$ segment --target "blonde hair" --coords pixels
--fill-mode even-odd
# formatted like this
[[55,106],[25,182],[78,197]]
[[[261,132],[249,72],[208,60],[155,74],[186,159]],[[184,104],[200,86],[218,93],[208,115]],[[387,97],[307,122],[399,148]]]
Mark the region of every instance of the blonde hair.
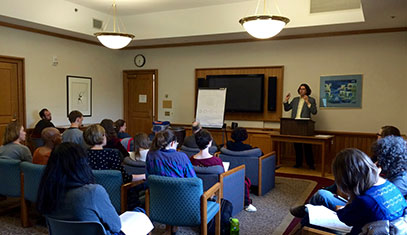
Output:
[[20,131],[22,127],[22,126],[19,122],[15,121],[14,121],[12,122],[11,122],[6,126],[3,138],[3,145],[16,141],[19,137],[20,135]]
[[105,130],[101,125],[97,124],[93,124],[87,128],[83,134],[84,139],[87,144],[91,146],[98,145],[102,144],[104,139],[105,134]]

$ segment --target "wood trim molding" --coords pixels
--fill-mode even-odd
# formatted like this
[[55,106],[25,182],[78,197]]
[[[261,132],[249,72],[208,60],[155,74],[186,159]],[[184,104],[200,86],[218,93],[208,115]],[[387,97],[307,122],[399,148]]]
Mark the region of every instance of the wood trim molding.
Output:
[[[286,40],[293,39],[314,38],[325,37],[344,36],[365,34],[384,33],[400,32],[407,31],[407,27],[398,27],[396,28],[380,28],[376,29],[354,30],[350,31],[328,32],[319,33],[301,34],[293,35],[277,36],[267,40]],[[131,46],[121,49],[124,50],[147,49],[162,48],[177,47],[198,46],[209,45],[228,44],[235,43],[258,42],[262,42],[266,40],[250,38],[245,39],[218,40],[208,41],[189,42],[183,43],[172,43],[152,45],[140,46]],[[31,27],[23,26],[6,22],[0,21],[0,26],[31,32],[64,39],[95,45],[102,46],[99,42],[93,41],[73,36],[52,32],[45,30],[38,29]]]
[[0,21],[0,26],[2,26],[19,30],[21,30],[29,32],[36,33],[49,36],[65,39],[79,42],[86,43],[99,46],[103,46],[101,44],[95,41],[84,39],[77,37],[67,35],[53,32],[48,31],[20,25],[3,22]]
[[235,43],[258,42],[263,42],[269,40],[286,40],[293,39],[314,38],[325,37],[344,36],[366,34],[383,33],[400,32],[407,31],[407,27],[401,27],[397,28],[383,28],[377,29],[357,30],[349,31],[329,32],[306,34],[291,35],[281,36],[277,36],[270,39],[266,39],[264,40],[251,38],[247,39],[220,40],[208,41],[193,42],[181,43],[174,43],[153,45],[141,46],[131,46],[124,48],[124,50],[147,49],[164,48],[173,47],[177,47],[200,46],[207,45],[230,44]]

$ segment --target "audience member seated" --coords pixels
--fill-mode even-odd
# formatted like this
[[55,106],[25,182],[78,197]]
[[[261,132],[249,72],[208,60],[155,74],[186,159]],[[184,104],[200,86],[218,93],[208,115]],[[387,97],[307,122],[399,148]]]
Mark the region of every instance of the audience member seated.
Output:
[[[212,144],[213,139],[210,133],[206,130],[199,130],[195,135],[195,141],[200,151],[199,153],[195,155],[190,158],[191,162],[195,166],[201,166],[206,167],[218,165],[223,167],[222,160],[218,157],[214,156],[209,153],[209,149]],[[250,187],[250,183],[249,179],[245,176],[245,197],[244,202],[245,210],[249,212],[254,212],[258,210],[252,205],[252,201],[250,198],[250,193],[249,191]]]
[[103,119],[101,123],[100,124],[104,129],[106,134],[107,142],[104,148],[118,149],[121,155],[120,157],[121,161],[119,162],[122,162],[124,158],[129,156],[129,154],[126,149],[125,149],[121,143],[119,138],[117,136],[113,121],[109,119]]
[[233,141],[228,141],[226,144],[227,149],[234,151],[242,151],[249,150],[253,148],[252,146],[248,144],[244,144],[243,141],[244,141],[248,138],[248,134],[246,129],[242,127],[238,127],[234,129],[231,134],[231,139],[232,137]]
[[[195,139],[195,134],[201,130],[202,130],[202,128],[199,122],[195,121],[192,124],[192,134],[191,136],[187,136],[184,140],[183,146],[185,146],[191,148],[198,148],[198,146]],[[217,146],[214,140],[212,140],[212,145],[210,146],[216,146],[216,150],[217,148]]]
[[6,127],[4,133],[3,140],[3,144],[0,148],[0,158],[6,158],[19,160],[23,161],[27,161],[32,162],[32,156],[30,151],[28,147],[22,144],[26,138],[26,133],[23,126],[19,122],[14,121],[9,123]]
[[177,142],[176,137],[172,130],[166,129],[166,130],[156,133],[149,151],[146,158],[146,167],[147,175],[158,175],[172,177],[183,178],[196,177],[196,175],[192,165],[190,161],[185,153],[176,151],[178,143]]
[[407,207],[407,204],[399,190],[390,182],[384,179],[379,176],[380,171],[367,155],[358,149],[346,149],[339,152],[333,162],[332,169],[336,184],[341,191],[348,195],[350,201],[343,207],[338,207],[337,213],[338,217],[341,221],[349,226],[353,226],[350,234],[359,234],[363,226],[368,223],[381,220],[387,220],[391,221],[404,216],[404,211]]
[[384,137],[393,135],[394,136],[401,136],[401,134],[398,128],[393,126],[383,126],[379,131],[377,134],[377,139],[384,138]]
[[74,110],[69,113],[68,118],[70,122],[71,123],[69,128],[63,132],[62,137],[62,142],[68,142],[75,143],[81,145],[84,149],[88,149],[84,141],[83,136],[83,132],[78,128],[82,126],[83,116],[83,114],[79,111],[78,110]]
[[[342,199],[348,197],[338,190],[336,183],[323,189],[318,190],[309,200],[309,204],[316,205],[323,205],[331,210],[335,210],[336,206],[343,206],[347,204],[347,200]],[[377,135],[378,140],[385,137],[394,135],[395,136],[400,136],[400,132],[397,127],[391,126],[382,126]],[[294,207],[290,209],[290,212],[293,216],[302,218],[306,215],[305,206],[301,204],[301,206]],[[373,157],[373,162],[377,162],[377,157]]]
[[[179,178],[187,178],[196,177],[196,174],[190,161],[185,153],[177,151],[178,142],[175,135],[173,131],[168,129],[156,133],[152,142],[152,145],[150,149],[147,154],[146,161],[146,175],[156,175]],[[167,225],[166,228],[166,232],[171,234],[176,233],[178,228],[175,226],[172,227],[172,231],[170,231],[171,226]]]
[[38,148],[34,151],[33,158],[33,162],[34,164],[47,165],[47,163],[53,149],[62,142],[61,134],[58,129],[57,129],[53,127],[48,127],[42,130],[41,136],[44,141],[45,145]]
[[399,189],[404,197],[407,198],[407,146],[406,142],[402,137],[396,136],[386,136],[388,137],[381,138],[374,143],[372,147],[372,151],[373,155],[372,160],[377,163],[378,167],[382,169],[383,176],[387,178],[391,182]]
[[94,178],[91,169],[86,160],[86,155],[82,147],[73,143],[62,143],[55,148],[52,152],[42,177],[38,192],[37,207],[40,213],[55,219],[78,221],[97,221],[101,223],[109,234],[115,234],[120,232],[121,228],[121,221],[104,188],[98,184],[94,184]]
[[32,134],[33,139],[34,138],[41,138],[42,130],[48,127],[55,127],[53,123],[51,122],[52,118],[51,113],[48,109],[44,108],[38,113],[41,119],[41,120],[36,124]]
[[122,139],[132,137],[127,133],[126,132],[126,127],[127,129],[126,122],[124,120],[120,119],[118,119],[114,124],[118,139]]
[[141,161],[145,162],[146,160],[147,154],[150,148],[151,144],[151,143],[146,133],[137,133],[134,138],[134,153],[135,151],[134,158],[133,157],[132,160]]
[[145,175],[131,175],[126,172],[124,168],[121,164],[120,155],[119,151],[116,149],[103,148],[106,144],[106,137],[104,128],[100,125],[95,124],[90,126],[85,130],[84,134],[84,138],[87,144],[91,146],[91,148],[87,150],[88,161],[91,168],[95,170],[117,170],[121,171],[123,179],[123,184],[131,181],[136,181],[145,179]]

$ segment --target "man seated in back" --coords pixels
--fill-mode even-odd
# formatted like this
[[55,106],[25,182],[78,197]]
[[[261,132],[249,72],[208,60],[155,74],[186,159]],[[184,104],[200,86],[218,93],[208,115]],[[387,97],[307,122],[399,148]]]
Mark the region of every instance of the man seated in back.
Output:
[[[202,128],[199,122],[195,121],[192,124],[192,134],[191,136],[187,136],[184,140],[184,141],[183,145],[190,148],[199,148],[196,142],[195,135],[195,134],[199,132]],[[212,145],[210,146],[217,146],[214,140],[212,140]]]
[[76,110],[69,112],[68,118],[71,124],[69,128],[63,132],[62,137],[62,142],[70,142],[78,144],[82,146],[86,147],[86,145],[83,138],[83,132],[78,128],[82,125],[83,117],[83,116],[81,112],[77,110]]
[[39,117],[40,115],[41,119],[35,126],[35,128],[33,132],[32,137],[37,138],[41,138],[41,136],[42,130],[48,127],[55,127],[53,123],[51,122],[52,118],[51,113],[48,109],[44,108],[39,112]]

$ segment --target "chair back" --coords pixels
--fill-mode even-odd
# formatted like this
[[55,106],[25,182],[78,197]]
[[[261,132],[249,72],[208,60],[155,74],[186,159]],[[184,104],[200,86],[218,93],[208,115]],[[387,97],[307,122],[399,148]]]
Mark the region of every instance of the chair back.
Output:
[[146,172],[146,163],[142,161],[137,161],[133,160],[129,157],[125,157],[123,163],[123,165],[127,173],[132,174],[145,174]]
[[20,172],[20,160],[1,158],[0,159],[0,195],[12,197],[18,197],[21,195]]
[[259,182],[258,178],[259,170],[259,158],[262,154],[261,150],[259,148],[243,151],[232,151],[225,148],[221,148],[221,152],[219,156],[224,162],[230,162],[230,166],[229,169],[232,169],[240,165],[245,165],[246,169],[246,177],[248,177],[254,186],[258,186]]
[[226,172],[221,174],[220,179],[221,183],[223,186],[222,194],[223,198],[231,202],[233,206],[232,216],[234,216],[242,210],[243,210],[244,206],[245,183],[245,168],[244,164],[234,168]]
[[34,202],[36,202],[37,198],[37,195],[42,176],[46,166],[44,165],[35,164],[28,162],[21,162],[20,166],[21,170],[22,175],[23,173],[24,191],[24,198],[29,201]]
[[125,138],[121,139],[121,141],[120,141],[123,147],[129,152],[134,151],[134,138],[130,137]]
[[149,216],[152,221],[170,225],[185,226],[197,226],[201,224],[200,200],[203,190],[202,180],[199,178],[176,178],[154,175],[149,175],[148,181],[150,197]]
[[121,186],[123,182],[121,172],[117,170],[92,170],[93,173],[95,178],[95,183],[100,185],[103,186],[108,194],[112,204],[118,213],[120,213],[121,205]]
[[193,167],[196,174],[203,182],[203,191],[206,191],[219,181],[219,175],[223,173],[224,172],[224,168],[221,166],[217,165],[215,166],[205,167],[195,166]]
[[189,158],[200,152],[199,148],[193,148],[182,145],[180,151],[184,152]]
[[35,149],[39,147],[44,146],[44,144],[45,144],[43,139],[41,138],[32,137],[31,140],[32,144],[34,148]]
[[52,235],[73,235],[71,234],[80,235],[103,235],[107,234],[103,226],[100,222],[92,221],[70,221],[54,219],[49,217],[46,218],[47,222],[47,226],[49,230],[49,234]]

